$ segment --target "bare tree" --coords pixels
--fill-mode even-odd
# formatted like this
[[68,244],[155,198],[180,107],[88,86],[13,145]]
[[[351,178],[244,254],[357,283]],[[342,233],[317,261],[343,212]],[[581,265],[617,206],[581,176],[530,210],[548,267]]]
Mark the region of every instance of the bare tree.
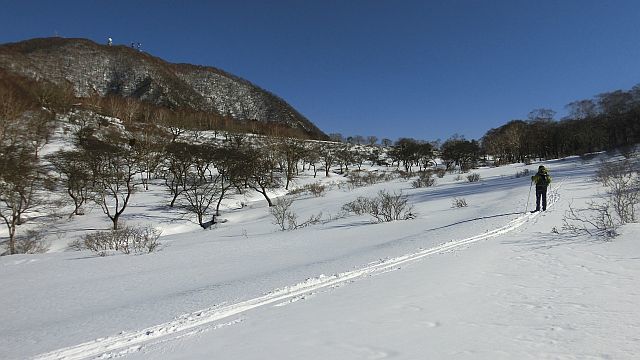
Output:
[[304,153],[304,160],[313,168],[314,174],[314,178],[318,177],[317,176],[317,169],[318,171],[317,165],[321,159],[321,149],[322,149],[321,145],[316,144],[306,145],[308,147]]
[[219,183],[218,198],[215,212],[215,216],[220,216],[220,207],[223,200],[229,193],[231,189],[238,186],[242,181],[242,174],[246,165],[243,160],[243,156],[234,149],[225,148],[221,148],[216,151],[214,158],[214,165],[220,175]]
[[21,249],[16,245],[16,235],[17,227],[25,221],[26,214],[44,204],[45,200],[39,195],[45,184],[45,180],[39,165],[38,152],[41,147],[48,140],[51,131],[50,122],[52,118],[51,113],[40,109],[29,93],[19,87],[12,87],[11,82],[5,83],[0,81],[0,218],[7,227],[9,235],[9,253],[14,254]]
[[553,110],[544,108],[538,108],[540,109],[535,109],[529,112],[528,117],[529,121],[550,121],[554,119],[555,113]]
[[362,170],[362,166],[367,159],[368,159],[368,155],[363,149],[353,148],[352,151],[352,163],[356,165],[358,168],[358,170]]
[[431,164],[435,165],[436,163],[435,159],[436,157],[434,148],[432,144],[427,142],[424,142],[419,144],[417,151],[417,160],[421,170],[426,170]]
[[143,109],[139,100],[129,97],[124,98],[119,96],[108,96],[103,103],[103,108],[112,116],[118,118],[126,124],[130,124],[137,119],[137,117],[143,113]]
[[219,195],[220,189],[218,185],[222,178],[222,174],[218,172],[213,171],[215,149],[207,145],[194,145],[191,148],[193,154],[192,163],[186,175],[186,185],[182,195],[186,202],[186,207],[188,211],[196,215],[198,223],[202,228],[208,228],[211,224],[215,223],[215,215],[213,215],[211,222],[207,223],[204,219],[208,213],[209,209]]
[[418,164],[419,156],[420,145],[415,139],[409,138],[400,138],[395,144],[393,153],[394,157],[398,162],[402,162],[406,172],[411,173],[413,166]]
[[52,164],[60,175],[60,181],[68,194],[74,203],[74,211],[68,216],[83,215],[82,207],[90,197],[91,176],[91,171],[86,160],[84,152],[76,150],[69,151],[65,150],[61,150],[46,157]]
[[34,154],[37,158],[41,149],[45,144],[49,142],[51,135],[54,131],[53,120],[54,118],[52,113],[41,111],[28,113],[26,121],[21,123],[21,131],[28,135],[24,136],[22,141],[24,145],[31,147]]
[[474,140],[471,141],[464,139],[464,137],[453,136],[445,141],[442,146],[442,152],[441,157],[447,166],[448,169],[453,170],[454,166],[458,166],[461,172],[465,172],[474,167],[475,167],[479,158],[480,150],[479,144]]
[[341,175],[345,171],[349,171],[349,166],[355,162],[354,153],[350,145],[344,144],[346,145],[341,146],[336,149],[336,159],[340,167],[340,171]]
[[84,148],[87,154],[87,158],[92,169],[92,176],[94,200],[100,206],[107,217],[112,221],[114,230],[118,230],[118,220],[125,210],[138,185],[136,178],[142,171],[139,160],[133,145],[129,143],[119,134],[109,134],[106,141],[102,141],[95,138],[85,143]]
[[320,150],[320,159],[323,165],[325,172],[325,176],[328,178],[331,167],[336,161],[336,153],[335,149],[331,146],[326,143]]
[[155,115],[156,123],[167,128],[170,133],[172,137],[171,142],[176,142],[179,137],[186,131],[183,127],[179,126],[178,122],[177,115],[171,111],[167,109],[161,108],[156,111]]
[[0,146],[0,217],[8,229],[9,237],[9,254],[16,254],[16,228],[24,222],[24,215],[31,210],[42,204],[42,199],[37,195],[42,186],[42,178],[37,165],[37,160],[32,153],[27,149],[14,146],[4,147]]
[[245,167],[243,175],[244,181],[248,187],[263,195],[268,204],[269,207],[273,206],[273,202],[268,195],[268,191],[279,187],[281,183],[279,178],[273,175],[273,164],[268,154],[263,151],[251,148],[246,148],[243,152]]
[[169,138],[169,134],[165,131],[153,124],[144,124],[134,130],[133,133],[134,148],[139,159],[142,169],[142,183],[147,191],[149,188],[149,182],[155,174],[162,161],[165,147]]
[[246,134],[238,133],[231,133],[227,132],[225,136],[226,136],[226,141],[229,145],[232,148],[236,149],[240,149],[244,146],[247,145],[248,139]]
[[191,146],[185,143],[177,142],[172,142],[165,148],[165,157],[164,166],[162,172],[165,186],[168,188],[172,196],[169,206],[174,207],[176,201],[183,191],[187,190],[187,175],[191,166],[193,156],[190,150]]
[[76,100],[72,83],[67,82],[60,85],[46,82],[40,82],[35,89],[34,93],[40,106],[45,108],[54,114],[61,113],[66,113],[70,110],[72,105]]
[[597,106],[593,100],[588,99],[586,100],[582,100],[576,101],[569,103],[566,107],[569,112],[569,116],[574,119],[583,120],[595,116],[597,113]]
[[366,157],[372,166],[374,165],[383,164],[383,160],[382,162],[380,156],[382,151],[378,148],[373,148],[372,150]]
[[301,141],[289,138],[283,138],[278,141],[277,148],[280,156],[284,161],[285,172],[286,176],[286,182],[285,189],[289,189],[290,182],[298,172],[298,164],[304,154],[304,147]]
[[12,141],[11,136],[16,135],[16,129],[19,123],[18,118],[28,111],[32,106],[28,100],[20,96],[15,89],[0,86],[0,144],[16,143]]

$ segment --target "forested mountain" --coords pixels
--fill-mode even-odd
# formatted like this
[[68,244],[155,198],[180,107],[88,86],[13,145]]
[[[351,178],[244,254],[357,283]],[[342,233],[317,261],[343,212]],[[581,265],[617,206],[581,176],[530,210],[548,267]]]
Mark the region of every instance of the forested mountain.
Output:
[[173,64],[132,47],[120,45],[101,45],[86,39],[42,38],[0,45],[0,70],[5,73],[2,80],[6,80],[8,75],[25,77],[41,83],[47,83],[69,88],[75,96],[86,98],[94,96],[103,98],[113,96],[129,99],[135,99],[175,111],[194,111],[211,114],[219,124],[235,121],[247,124],[256,123],[252,127],[275,125],[294,129],[310,137],[325,138],[325,134],[310,121],[279,97],[245,80],[216,68],[186,64]]

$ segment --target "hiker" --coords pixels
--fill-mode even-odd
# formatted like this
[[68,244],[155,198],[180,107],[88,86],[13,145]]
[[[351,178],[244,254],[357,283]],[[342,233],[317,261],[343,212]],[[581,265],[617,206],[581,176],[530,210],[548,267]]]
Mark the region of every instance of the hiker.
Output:
[[531,177],[531,181],[536,183],[536,208],[533,212],[540,211],[541,200],[542,198],[542,210],[545,211],[547,206],[547,188],[551,182],[551,178],[548,173],[548,172],[544,166],[540,165],[538,171],[535,175]]

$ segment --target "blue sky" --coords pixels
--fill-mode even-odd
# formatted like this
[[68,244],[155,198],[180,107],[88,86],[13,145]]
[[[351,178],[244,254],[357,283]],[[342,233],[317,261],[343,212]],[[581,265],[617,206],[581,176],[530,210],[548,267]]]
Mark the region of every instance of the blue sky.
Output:
[[245,78],[285,99],[327,133],[338,132],[348,135],[375,135],[381,138],[413,137],[426,140],[445,139],[455,133],[478,139],[488,130],[514,119],[523,119],[534,108],[551,108],[562,116],[567,103],[617,89],[628,89],[640,82],[640,1],[599,1],[585,0],[543,1],[497,0],[493,1],[451,0],[433,1],[383,0],[141,1],[58,1],[0,0],[0,43],[50,36],[81,37],[104,43],[110,35],[118,45],[141,41],[143,50],[169,61],[211,65]]

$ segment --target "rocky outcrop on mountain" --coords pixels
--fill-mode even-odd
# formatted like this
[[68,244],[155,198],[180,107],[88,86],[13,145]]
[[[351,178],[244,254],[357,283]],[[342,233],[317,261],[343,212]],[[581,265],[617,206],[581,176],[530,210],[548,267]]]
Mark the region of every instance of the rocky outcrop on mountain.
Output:
[[130,47],[101,45],[86,39],[42,38],[0,45],[0,69],[37,80],[43,80],[58,84],[70,83],[77,97],[85,97],[96,94],[100,96],[115,95],[125,97],[132,97],[158,105],[175,109],[184,108],[212,112],[238,120],[253,120],[261,122],[272,122],[302,131],[313,137],[324,138],[325,134],[305,117],[279,97],[245,80],[215,68],[185,64],[173,64]]

